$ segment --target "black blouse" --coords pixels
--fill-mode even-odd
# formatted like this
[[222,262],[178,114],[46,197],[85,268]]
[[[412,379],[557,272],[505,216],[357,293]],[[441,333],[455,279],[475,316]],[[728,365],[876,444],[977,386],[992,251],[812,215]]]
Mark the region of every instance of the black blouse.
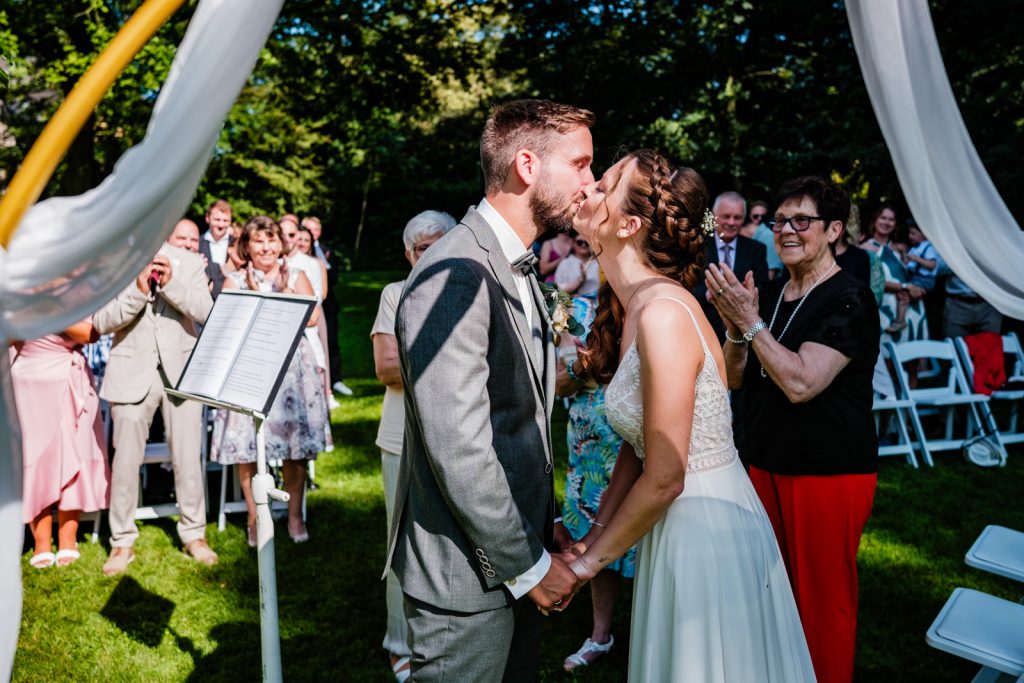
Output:
[[[847,271],[841,270],[812,290],[779,342],[794,353],[805,342],[816,342],[832,348],[852,359],[821,393],[805,403],[792,404],[770,377],[761,377],[761,363],[752,348],[748,353],[743,383],[748,421],[748,460],[750,464],[772,473],[792,475],[829,475],[877,472],[877,438],[872,413],[872,377],[879,350],[880,327],[877,306],[871,290]],[[760,315],[769,324],[784,281],[778,279],[770,282],[760,296]],[[771,332],[777,340],[799,300],[781,303]]]

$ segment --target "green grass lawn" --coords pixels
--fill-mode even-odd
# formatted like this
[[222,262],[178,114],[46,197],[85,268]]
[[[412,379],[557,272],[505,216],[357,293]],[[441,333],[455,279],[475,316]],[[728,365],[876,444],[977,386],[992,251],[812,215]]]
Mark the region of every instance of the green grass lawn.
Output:
[[[223,534],[211,523],[207,536],[222,561],[214,568],[203,568],[183,555],[171,520],[141,524],[136,561],[123,577],[107,578],[100,574],[107,546],[81,543],[82,559],[71,567],[36,571],[23,561],[25,601],[14,681],[250,681],[258,679],[260,646],[257,566],[254,552],[245,545],[243,515],[234,515]],[[357,392],[332,414],[336,450],[317,459],[318,489],[308,496],[311,542],[296,547],[278,524],[277,567],[283,666],[288,681],[393,681],[381,645],[385,627],[384,584],[379,580],[384,561],[385,517],[378,449],[373,445],[383,389],[374,378],[369,332],[381,287],[401,273],[362,273],[343,276],[341,342],[347,383]],[[981,470],[948,453],[938,456],[936,469],[914,471],[897,459],[883,461],[873,515],[860,551],[861,604],[856,679],[867,681],[968,681],[979,667],[926,646],[923,634],[954,587],[967,586],[1015,600],[1023,586],[967,567],[962,557],[985,524],[996,523],[1024,530],[1024,452],[1017,448],[1005,469]],[[572,680],[561,669],[561,661],[580,645],[590,630],[589,597],[584,590],[565,614],[551,616],[542,639],[541,680]],[[609,656],[575,676],[581,680],[618,681],[625,680],[631,584],[627,582],[621,595],[613,631],[619,643]],[[564,411],[555,410],[556,457],[565,472]]]

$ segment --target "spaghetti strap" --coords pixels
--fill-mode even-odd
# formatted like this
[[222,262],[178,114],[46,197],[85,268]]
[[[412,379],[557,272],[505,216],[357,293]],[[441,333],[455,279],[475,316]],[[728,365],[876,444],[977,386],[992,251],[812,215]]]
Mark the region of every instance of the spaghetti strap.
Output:
[[705,353],[710,354],[710,350],[707,344],[703,334],[694,314],[688,305],[684,302],[674,297],[664,296],[656,297],[647,302],[648,304],[653,301],[662,300],[667,300],[675,302],[682,306],[688,313],[693,323]]

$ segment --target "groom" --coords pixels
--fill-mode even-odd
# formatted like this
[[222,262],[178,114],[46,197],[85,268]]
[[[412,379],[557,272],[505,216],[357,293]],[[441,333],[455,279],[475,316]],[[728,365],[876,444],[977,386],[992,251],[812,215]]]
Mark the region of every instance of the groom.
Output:
[[535,260],[529,245],[547,231],[568,229],[588,183],[592,183],[592,112],[548,101],[522,100],[493,108],[480,140],[486,198],[468,212],[460,225],[426,251],[408,278],[398,309],[396,327],[406,404],[405,438],[388,551],[388,567],[394,570],[403,589],[412,650],[412,678],[416,681],[531,681],[536,678],[541,611],[564,609],[571,598],[576,576],[546,548],[552,547],[554,509],[550,417],[554,394],[554,350],[542,295],[530,266]]

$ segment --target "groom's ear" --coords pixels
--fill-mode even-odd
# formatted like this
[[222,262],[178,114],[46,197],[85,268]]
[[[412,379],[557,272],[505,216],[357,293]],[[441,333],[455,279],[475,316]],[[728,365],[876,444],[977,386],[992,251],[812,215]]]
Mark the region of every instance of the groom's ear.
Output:
[[542,165],[539,156],[527,149],[521,149],[516,152],[514,159],[513,166],[514,172],[519,181],[526,187],[534,185],[540,177]]

